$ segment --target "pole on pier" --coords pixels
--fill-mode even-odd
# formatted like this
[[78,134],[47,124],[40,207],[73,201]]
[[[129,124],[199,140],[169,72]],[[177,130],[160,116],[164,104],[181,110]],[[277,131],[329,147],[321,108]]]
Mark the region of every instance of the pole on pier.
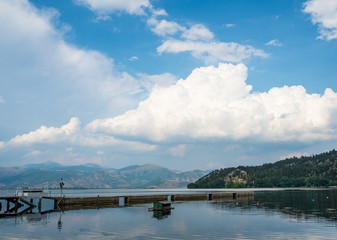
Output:
[[15,212],[16,214],[18,209],[19,208],[18,205],[18,198],[16,198],[15,201],[15,210],[14,208]]
[[42,198],[39,198],[38,207],[38,212],[41,213],[41,206]]
[[62,177],[61,180],[59,184],[60,186],[61,198],[63,195],[63,190],[62,192],[64,184],[63,179]]

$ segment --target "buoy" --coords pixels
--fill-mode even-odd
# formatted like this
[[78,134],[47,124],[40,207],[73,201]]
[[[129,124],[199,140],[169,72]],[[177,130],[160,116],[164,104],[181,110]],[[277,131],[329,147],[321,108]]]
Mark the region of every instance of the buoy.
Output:
[[257,201],[257,206],[259,206],[259,201]]

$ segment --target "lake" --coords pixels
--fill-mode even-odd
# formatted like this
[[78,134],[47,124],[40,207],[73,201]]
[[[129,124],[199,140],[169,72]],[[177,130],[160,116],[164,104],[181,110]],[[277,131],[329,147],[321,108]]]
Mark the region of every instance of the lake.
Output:
[[[145,204],[125,207],[77,210],[50,213],[42,215],[36,213],[14,218],[0,218],[0,239],[146,239],[337,239],[337,189],[294,189],[260,190],[256,191],[254,197],[231,200],[195,201],[187,202],[172,202],[174,209],[167,213],[158,213],[147,211],[153,205]],[[182,193],[189,190],[181,190],[66,190],[67,196],[78,196],[82,194],[88,196],[100,194],[100,196],[116,194],[119,192],[139,194],[159,192],[158,194],[177,191]]]

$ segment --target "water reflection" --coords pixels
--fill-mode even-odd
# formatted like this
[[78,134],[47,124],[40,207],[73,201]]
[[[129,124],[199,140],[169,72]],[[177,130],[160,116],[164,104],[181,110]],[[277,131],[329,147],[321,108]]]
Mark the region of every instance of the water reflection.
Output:
[[238,208],[247,213],[247,212],[258,209],[266,212],[266,214],[271,213],[281,214],[287,217],[295,219],[299,221],[304,220],[310,220],[317,221],[324,220],[336,223],[337,221],[337,190],[323,189],[314,191],[306,190],[289,190],[280,192],[276,191],[264,191],[256,192],[254,198],[242,198],[235,201],[215,201],[211,203],[215,208],[224,210],[231,208]]
[[155,210],[157,211],[153,211],[153,217],[159,220],[160,220],[167,218],[170,214],[171,216],[171,210]]

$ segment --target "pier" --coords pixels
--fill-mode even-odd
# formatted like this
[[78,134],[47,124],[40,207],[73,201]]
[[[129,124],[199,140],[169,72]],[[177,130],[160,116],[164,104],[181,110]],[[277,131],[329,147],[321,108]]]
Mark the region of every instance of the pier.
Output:
[[[2,206],[1,202],[0,205],[0,217],[5,216],[15,216],[22,215],[30,211],[36,207],[37,206],[33,204],[33,201],[28,201],[25,199],[19,196],[9,196],[5,197],[0,197],[0,200],[2,200],[6,203],[5,205],[7,206]],[[5,210],[2,214],[2,209],[6,209]],[[26,208],[21,208],[24,207]]]
[[188,193],[178,194],[172,193],[168,194],[138,195],[105,196],[85,197],[65,197],[67,196],[60,197],[48,196],[40,194],[34,193],[30,191],[28,195],[24,194],[19,196],[10,196],[0,197],[0,217],[10,217],[23,215],[29,213],[37,213],[42,215],[47,213],[83,209],[107,208],[131,206],[137,204],[145,204],[163,201],[164,202],[172,202],[203,201],[210,201],[219,199],[234,200],[242,198],[250,198],[254,196],[254,192],[250,191],[226,192],[194,193]]
[[252,197],[254,196],[254,192],[250,191],[242,191],[238,192],[217,192],[207,193],[187,194],[175,194],[153,195],[137,195],[104,197],[100,197],[99,195],[95,197],[78,197],[74,198],[62,197],[42,197],[45,199],[49,199],[54,201],[54,209],[60,208],[64,209],[79,208],[88,208],[91,206],[108,206],[112,207],[127,206],[135,204],[142,204],[151,203],[159,201],[170,201],[174,202],[189,201],[205,201],[219,199],[235,199],[239,198]]

